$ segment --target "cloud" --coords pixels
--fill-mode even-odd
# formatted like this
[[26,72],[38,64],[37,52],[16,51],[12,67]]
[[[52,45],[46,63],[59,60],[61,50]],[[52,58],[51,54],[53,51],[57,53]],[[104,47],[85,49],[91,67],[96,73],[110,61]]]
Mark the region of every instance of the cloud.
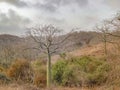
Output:
[[120,0],[0,0],[0,2],[7,2],[0,5],[2,5],[0,9],[0,10],[4,12],[6,9],[6,13],[8,9],[12,9],[16,11],[17,12],[11,11],[9,11],[8,14],[2,13],[0,13],[0,32],[2,29],[2,32],[11,32],[16,33],[25,31],[23,29],[22,31],[24,24],[22,23],[29,23],[29,20],[23,17],[28,17],[31,21],[32,19],[32,23],[37,23],[35,22],[42,24],[53,24],[66,30],[71,29],[76,27],[89,28],[91,29],[91,26],[93,26],[100,21],[101,21],[104,19],[111,17],[120,7],[119,5],[120,1]]
[[62,0],[62,4],[65,5],[74,4],[72,3],[77,4],[80,6],[80,7],[88,5],[88,0]]
[[120,0],[106,0],[106,2],[105,0],[106,4],[115,9],[118,9],[119,11],[120,5]]
[[91,29],[95,24],[106,18],[107,18],[111,17],[111,13],[112,14],[115,12],[113,8],[112,10],[111,7],[113,6],[109,7],[107,2],[106,4],[104,0],[41,0],[35,3],[34,4],[35,8],[37,9],[39,13],[38,14],[40,17],[40,22],[47,23],[51,23],[61,27],[65,29],[68,29],[76,27],[89,28]]
[[40,0],[43,2],[37,2],[34,6],[42,10],[43,10],[51,12],[56,12],[59,8],[60,7],[64,7],[64,6],[68,5],[68,6],[72,4],[79,5],[77,6],[82,7],[88,5],[88,0]]
[[7,14],[5,13],[0,13],[0,33],[4,33],[17,34],[19,35],[24,32],[24,25],[29,23],[31,21],[27,18],[23,18],[25,17],[20,16],[14,11],[10,9],[8,13]]
[[34,6],[38,8],[39,8],[43,11],[54,12],[57,10],[57,6],[52,5],[54,4],[47,4],[49,3],[42,4],[38,3]]
[[0,2],[3,2],[11,4],[16,6],[19,7],[27,6],[27,5],[24,1],[18,0],[0,0]]
[[60,24],[66,21],[64,19],[60,19],[53,17],[49,17],[47,18],[46,19],[46,20],[52,23],[55,23]]

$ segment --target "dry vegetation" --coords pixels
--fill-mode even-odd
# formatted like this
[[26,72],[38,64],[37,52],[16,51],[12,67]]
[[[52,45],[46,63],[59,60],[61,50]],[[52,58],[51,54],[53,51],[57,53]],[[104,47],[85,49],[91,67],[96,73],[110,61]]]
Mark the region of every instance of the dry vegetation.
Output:
[[[55,32],[56,28],[50,26],[37,30],[41,30],[40,34],[41,33],[43,34],[43,30],[47,28],[48,30],[40,38],[38,34],[36,36],[30,34],[30,36],[22,37],[21,38],[16,36],[8,35],[0,35],[0,90],[50,90],[46,88],[46,84],[48,80],[48,78],[46,78],[48,71],[46,71],[49,69],[50,74],[52,78],[50,80],[52,79],[52,83],[51,90],[116,90],[120,90],[120,44],[119,46],[120,40],[120,19],[120,15],[117,15],[116,17],[111,20],[109,20],[102,23],[104,24],[100,26],[96,26],[97,32],[86,32],[82,31],[78,32],[73,32],[66,35],[59,36],[57,32],[57,36],[51,36],[54,35],[53,33],[48,31],[51,29]],[[46,66],[48,65],[46,57],[49,56],[49,60],[51,61],[52,59],[52,63],[47,70],[46,70]],[[68,40],[64,43],[60,42],[60,44],[59,45],[59,40],[65,41],[64,40],[64,39]],[[69,39],[67,36],[69,36],[70,35]],[[50,61],[49,64],[51,63]]]
[[[69,87],[64,88],[64,87],[55,87],[55,88],[51,88],[51,90],[120,90],[120,88],[115,86],[107,87],[106,86],[105,87],[93,87],[93,88],[69,88]],[[9,86],[0,86],[0,90],[48,90],[48,89],[39,89],[40,88],[34,87],[34,86],[30,86],[30,85],[29,86],[28,85],[9,85]],[[50,89],[49,89],[50,90]]]

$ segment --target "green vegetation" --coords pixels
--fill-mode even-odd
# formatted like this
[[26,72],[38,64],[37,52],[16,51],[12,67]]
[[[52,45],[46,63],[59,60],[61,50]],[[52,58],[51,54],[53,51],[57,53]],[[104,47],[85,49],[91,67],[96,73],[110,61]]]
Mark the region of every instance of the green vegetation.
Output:
[[7,77],[4,73],[0,73],[0,84],[9,84],[11,81],[11,79]]
[[106,61],[100,60],[99,59],[87,56],[82,56],[84,57],[73,57],[68,60],[62,60],[58,61],[55,65],[54,63],[52,71],[53,79],[54,83],[59,84],[57,85],[70,86],[81,86],[86,85],[84,86],[100,85],[106,82],[107,78],[107,73],[110,69],[110,67]]
[[[111,22],[107,21],[103,22],[103,26],[97,26],[96,29],[100,31],[94,32],[78,31],[70,33],[66,33],[66,34],[61,33],[61,28],[60,30],[50,25],[44,25],[46,26],[40,28],[38,27],[30,28],[32,29],[29,33],[29,37],[22,38],[6,35],[0,35],[0,43],[1,41],[0,50],[0,84],[19,83],[33,85],[42,88],[48,87],[49,88],[52,86],[76,87],[91,87],[106,86],[104,87],[113,86],[120,86],[120,58],[119,60],[120,52],[120,44],[119,46],[120,38],[120,32],[118,26],[114,25],[115,24],[120,20],[118,16],[117,16],[111,20]],[[114,27],[115,31],[111,31]],[[72,50],[76,50],[72,52],[71,53]],[[111,26],[112,28],[109,27]],[[32,33],[35,32],[37,33]]]

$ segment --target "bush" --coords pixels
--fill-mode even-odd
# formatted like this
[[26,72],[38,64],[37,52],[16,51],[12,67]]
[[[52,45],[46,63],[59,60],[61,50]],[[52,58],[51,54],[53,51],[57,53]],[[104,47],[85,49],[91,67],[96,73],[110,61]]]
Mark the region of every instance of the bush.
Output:
[[0,84],[7,84],[11,82],[11,81],[5,74],[1,73],[0,74]]
[[63,59],[65,59],[67,55],[65,54],[67,53],[61,53],[59,56]]
[[100,60],[92,57],[84,56],[82,57],[73,57],[68,60],[65,60],[59,61],[55,64],[54,64],[52,69],[53,81],[57,84],[65,86],[79,86],[83,85],[88,86],[99,85],[105,83],[105,82],[107,78],[107,73],[109,70],[109,66],[104,60]]
[[46,74],[41,74],[43,73],[35,75],[34,80],[34,85],[36,85],[38,87],[43,87],[41,88],[46,87]]
[[62,75],[62,85],[65,86],[71,86],[69,87],[74,86],[81,86],[81,83],[79,77],[78,79],[79,75],[79,72],[77,70],[79,67],[75,65],[67,65],[64,70],[63,74]]
[[2,66],[0,64],[0,72],[4,72],[6,69]]
[[33,71],[29,62],[25,60],[17,60],[14,62],[13,63],[8,70],[8,72],[7,73],[9,77],[13,80],[18,81],[22,81],[26,83],[29,82],[29,83],[33,81]]
[[[100,85],[106,82],[107,78],[107,71],[104,70],[108,67],[104,66],[98,66],[97,69],[97,70],[96,70],[92,73],[86,73],[87,78],[86,82],[87,80],[87,85],[91,86],[96,85]],[[100,69],[100,67],[101,67],[105,67],[105,69],[98,70]]]
[[62,60],[61,62],[61,60],[59,61],[54,65],[53,64],[52,73],[52,78],[54,81],[54,82],[58,84],[62,84],[62,78],[64,71],[65,68],[67,64],[67,62]]
[[35,73],[34,78],[34,85],[36,85],[38,87],[45,87],[46,85],[46,66],[44,61],[40,60],[35,60],[37,61],[32,62],[32,64],[34,71],[34,75]]

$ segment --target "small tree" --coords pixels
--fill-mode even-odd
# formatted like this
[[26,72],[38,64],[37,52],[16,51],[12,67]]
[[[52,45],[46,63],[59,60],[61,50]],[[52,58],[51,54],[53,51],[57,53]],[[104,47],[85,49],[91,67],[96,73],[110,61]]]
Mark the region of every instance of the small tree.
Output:
[[109,30],[109,27],[106,21],[104,21],[101,26],[96,25],[98,26],[96,26],[96,31],[97,29],[99,33],[100,32],[102,34],[101,37],[104,44],[104,52],[106,56],[107,54],[107,48],[108,36],[107,38],[108,35],[107,34]]
[[37,49],[41,51],[41,52],[46,54],[48,59],[47,60],[47,87],[50,87],[51,81],[51,58],[52,54],[58,52],[61,48],[66,40],[67,40],[70,35],[69,34],[65,35],[63,35],[62,30],[59,29],[51,25],[46,25],[42,26],[38,25],[38,26],[30,28],[30,32],[29,30],[28,33],[33,40],[38,44],[38,47],[34,47],[34,49]]
[[116,13],[118,14],[113,18],[110,20],[104,20],[106,21],[102,22],[102,25],[96,26],[96,29],[100,32],[102,33],[102,40],[104,43],[104,51],[107,56],[107,43],[117,44],[115,41],[109,40],[115,37],[118,38],[120,38],[119,31],[120,33],[119,29],[120,31],[120,13]]

